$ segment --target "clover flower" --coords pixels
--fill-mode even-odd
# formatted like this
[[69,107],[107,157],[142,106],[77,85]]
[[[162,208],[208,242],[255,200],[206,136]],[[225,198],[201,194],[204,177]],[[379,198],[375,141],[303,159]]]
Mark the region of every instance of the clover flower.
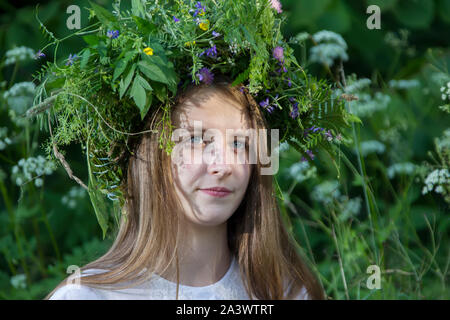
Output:
[[198,74],[197,75],[200,81],[201,81],[207,84],[211,84],[212,83],[214,79],[214,75],[213,74],[208,68],[204,67],[205,68],[200,69]]
[[108,30],[107,33],[107,37],[111,38],[112,39],[116,39],[119,35],[119,30]]
[[284,49],[282,47],[278,46],[277,47],[273,49],[273,57],[281,63],[283,62],[284,56]]

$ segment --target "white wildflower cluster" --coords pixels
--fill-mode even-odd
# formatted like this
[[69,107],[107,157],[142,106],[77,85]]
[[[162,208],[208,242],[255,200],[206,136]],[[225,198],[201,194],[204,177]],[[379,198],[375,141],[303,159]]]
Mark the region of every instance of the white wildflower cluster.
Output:
[[442,100],[445,101],[447,100],[450,101],[450,81],[448,82],[447,82],[446,86],[442,86],[440,89],[441,95]]
[[449,149],[450,151],[450,128],[449,128],[445,130],[442,137],[438,138],[435,140],[436,146],[441,152],[445,149]]
[[341,195],[341,194],[338,188],[339,188],[339,182],[336,180],[327,180],[316,186],[315,186],[311,195],[312,200],[324,203],[324,204],[328,204],[332,203],[332,201],[336,199],[337,201]]
[[20,46],[7,51],[5,55],[6,56],[5,65],[11,65],[17,63],[15,62],[31,60],[35,58],[35,53],[33,49],[24,46]]
[[20,186],[25,183],[33,179],[36,187],[42,187],[44,180],[40,177],[43,175],[51,175],[55,171],[56,167],[53,161],[47,160],[43,156],[39,156],[35,157],[30,157],[26,159],[20,159],[17,165],[13,166],[12,171],[12,177],[15,181],[16,185]]
[[387,168],[387,173],[389,178],[391,179],[398,175],[402,174],[406,175],[410,175],[415,173],[417,166],[414,164],[409,162],[405,162],[403,163],[398,163],[394,164]]
[[317,170],[315,166],[311,167],[308,161],[301,161],[295,163],[287,169],[289,176],[291,177],[299,183],[316,176]]
[[376,140],[367,140],[369,141],[365,141],[361,142],[361,153],[364,157],[372,153],[376,153],[380,154],[384,153],[385,149],[386,149],[384,144]]
[[371,80],[367,78],[362,78],[353,81],[347,84],[346,89],[345,87],[345,92],[349,94],[355,94],[362,91],[362,90],[366,88],[371,84]]
[[289,43],[294,44],[300,45],[308,39],[310,35],[306,32],[300,32],[302,33],[298,33],[295,37],[291,37],[289,41]]
[[373,97],[369,94],[365,93],[358,94],[358,100],[353,102],[351,105],[351,112],[360,117],[365,117],[370,116],[374,113],[386,109],[391,100],[390,96],[377,91]]
[[346,52],[347,48],[347,44],[341,35],[327,30],[323,30],[316,33],[312,36],[313,40],[318,44],[310,49],[310,62],[316,62],[325,64],[329,66],[333,65],[334,60],[338,59],[342,59],[344,61],[348,61],[348,56]]
[[33,82],[21,82],[15,84],[8,90],[3,93],[3,97],[6,101],[9,107],[9,115],[11,119],[19,126],[23,126],[27,123],[27,119],[21,116],[32,106],[36,88]]
[[12,143],[11,139],[7,136],[7,131],[9,130],[5,127],[1,127],[0,130],[0,151],[5,149],[7,146],[8,145],[12,144]]
[[450,174],[448,169],[436,169],[428,174],[424,182],[425,185],[422,190],[422,195],[432,191],[445,195],[448,194],[450,187]]
[[402,80],[390,80],[388,84],[390,88],[399,89],[409,89],[421,86],[419,80],[415,79],[407,80],[400,79]]
[[74,209],[79,201],[78,200],[82,199],[85,197],[86,193],[85,189],[80,186],[74,186],[69,190],[68,194],[64,195],[61,200],[63,204],[68,206],[70,209]]
[[289,142],[284,141],[284,142],[279,144],[279,145],[274,148],[274,151],[278,153],[281,153],[289,150],[290,148],[289,144],[287,143]]
[[339,219],[344,221],[351,217],[358,215],[361,209],[362,199],[359,197],[348,199],[348,197],[344,195],[340,197],[341,206],[340,213],[338,217]]
[[16,275],[15,275],[10,278],[10,285],[16,289],[25,289],[26,287],[26,275],[24,274],[18,274]]

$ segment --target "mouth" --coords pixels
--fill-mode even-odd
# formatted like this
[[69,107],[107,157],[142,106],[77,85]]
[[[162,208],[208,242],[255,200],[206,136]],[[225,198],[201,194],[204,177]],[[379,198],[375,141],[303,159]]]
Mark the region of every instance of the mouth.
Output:
[[230,189],[219,187],[215,187],[213,188],[209,188],[201,189],[199,190],[211,196],[218,197],[225,197],[232,193]]

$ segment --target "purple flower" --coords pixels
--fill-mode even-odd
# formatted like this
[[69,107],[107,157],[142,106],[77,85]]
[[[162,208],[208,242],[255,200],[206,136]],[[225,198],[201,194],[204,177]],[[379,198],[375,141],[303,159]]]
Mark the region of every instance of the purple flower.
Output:
[[74,55],[70,54],[65,65],[68,66],[66,65],[71,65],[73,64],[73,60],[79,57],[75,54]]
[[270,0],[272,8],[274,8],[278,13],[282,13],[282,7],[280,2],[278,1],[280,0]]
[[291,78],[288,78],[287,82],[288,80],[288,86],[291,87],[292,87],[292,83]]
[[282,47],[278,46],[273,50],[273,57],[280,62],[282,62],[284,58],[284,49]]
[[216,45],[214,45],[214,46],[204,51],[200,54],[198,55],[201,56],[205,54],[209,57],[217,57],[217,52]]
[[205,68],[200,69],[198,74],[199,80],[207,84],[211,84],[213,82],[214,78],[214,76],[208,68],[204,67]]
[[297,116],[298,117],[299,114],[298,109],[298,103],[294,103],[293,108],[293,109],[290,114],[290,115],[294,120]]
[[327,130],[329,131],[324,132],[324,134],[327,138],[328,141],[332,141],[333,137],[331,133],[331,130]]
[[202,5],[200,1],[199,0],[195,6],[197,9],[194,14],[193,16],[196,17],[199,13],[200,12],[205,12],[205,7],[203,6]]
[[267,99],[259,103],[260,106],[264,108],[268,105],[269,105],[269,98],[265,98]]
[[[308,156],[309,156],[311,160],[314,160],[315,157],[311,150],[307,150],[306,152]],[[305,157],[303,156],[301,160],[302,161],[310,161]]]
[[222,34],[215,32],[217,31],[212,31],[212,35],[215,37],[217,37],[221,35]]
[[266,100],[260,102],[260,103],[258,104],[270,113],[272,113],[274,109],[274,106],[269,105],[269,98],[264,99]]
[[107,33],[107,37],[112,38],[110,39],[114,39],[118,37],[119,35],[119,30],[108,30]]
[[42,50],[40,50],[36,53],[35,58],[36,59],[40,59],[41,57],[45,57],[45,54],[40,51]]
[[173,19],[175,22],[179,22],[181,20],[177,19],[174,15],[173,18]]

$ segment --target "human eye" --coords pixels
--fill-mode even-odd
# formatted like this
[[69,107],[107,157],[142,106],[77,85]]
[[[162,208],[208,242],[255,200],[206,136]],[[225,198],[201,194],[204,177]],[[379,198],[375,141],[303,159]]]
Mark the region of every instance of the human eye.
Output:
[[245,150],[248,146],[245,140],[241,139],[237,139],[239,140],[234,140],[233,143],[233,147],[238,150]]

